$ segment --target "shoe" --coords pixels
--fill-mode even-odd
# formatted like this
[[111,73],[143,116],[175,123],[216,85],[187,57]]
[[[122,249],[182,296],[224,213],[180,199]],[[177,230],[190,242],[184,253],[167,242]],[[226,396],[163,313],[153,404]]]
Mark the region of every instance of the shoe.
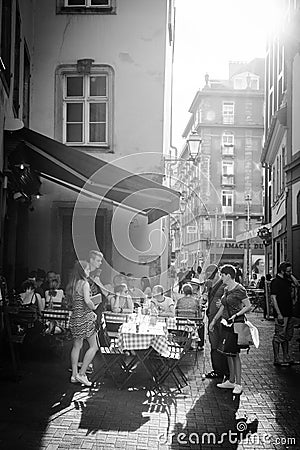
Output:
[[[87,368],[86,373],[92,373],[93,371],[93,365],[94,364],[90,363]],[[81,368],[83,363],[84,362],[78,362],[78,368]]]
[[279,364],[281,367],[286,367],[290,366],[290,363],[287,361],[285,361]]
[[[91,364],[89,364],[87,369],[86,372],[87,373],[92,373],[94,369],[93,366],[92,362]],[[81,362],[79,362],[78,365],[78,369],[80,369],[81,368],[83,363]],[[71,366],[68,370],[71,372],[72,372],[72,368]]]
[[233,394],[238,395],[240,395],[243,391],[243,389],[241,385],[237,384],[236,384],[233,390]]
[[73,383],[78,383],[77,379],[76,378],[76,377],[71,376],[70,382]]
[[233,389],[235,388],[235,384],[230,382],[231,381],[227,380],[226,381],[222,383],[218,383],[217,386],[218,388]]
[[210,372],[205,374],[205,377],[209,379],[221,378],[221,376],[215,372],[213,371]]
[[82,375],[78,374],[76,377],[76,379],[79,383],[84,384],[84,385],[89,387],[93,385],[92,384],[88,379],[86,375]]

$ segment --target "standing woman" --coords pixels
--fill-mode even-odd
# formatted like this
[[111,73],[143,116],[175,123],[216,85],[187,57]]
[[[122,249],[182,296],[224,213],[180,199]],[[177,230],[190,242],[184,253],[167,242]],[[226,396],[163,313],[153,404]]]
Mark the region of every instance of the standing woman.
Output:
[[[213,332],[218,319],[222,317],[226,319],[228,323],[240,323],[245,321],[245,314],[251,310],[251,304],[249,298],[248,300],[246,289],[240,284],[235,281],[236,271],[232,265],[224,265],[220,270],[222,282],[225,286],[224,294],[221,300],[221,306],[209,325],[209,331]],[[230,379],[216,385],[221,388],[233,389],[233,394],[239,395],[242,393],[241,376],[241,362],[239,354],[242,347],[238,345],[238,336],[234,331],[234,326],[228,327],[222,326],[227,329],[224,341],[226,348],[227,349],[221,352],[227,356],[230,375]]]
[[[70,328],[73,338],[73,345],[71,353],[72,372],[71,383],[78,382],[90,387],[92,384],[88,379],[86,375],[86,370],[93,359],[98,349],[96,338],[96,321],[97,315],[93,312],[96,308],[90,297],[90,289],[88,279],[90,271],[89,263],[85,261],[76,261],[67,289],[68,293],[72,299],[72,312],[70,320]],[[83,363],[78,373],[78,364],[79,354],[83,344],[84,339],[88,341],[89,347],[84,356]]]

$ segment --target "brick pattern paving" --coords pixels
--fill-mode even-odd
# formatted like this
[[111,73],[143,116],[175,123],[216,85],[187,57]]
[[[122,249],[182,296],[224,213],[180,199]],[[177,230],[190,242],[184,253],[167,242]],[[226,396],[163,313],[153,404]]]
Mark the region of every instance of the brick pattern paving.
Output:
[[[300,449],[300,397],[299,380],[300,366],[296,365],[286,368],[273,367],[271,341],[274,323],[261,320],[261,313],[251,316],[251,321],[259,327],[261,343],[260,347],[242,355],[244,393],[240,396],[233,396],[231,391],[217,389],[215,380],[202,379],[203,372],[210,370],[208,345],[200,356],[196,368],[194,353],[187,357],[185,369],[189,377],[190,384],[180,393],[170,387],[159,393],[149,389],[149,380],[141,372],[139,377],[133,378],[132,387],[122,391],[117,390],[109,378],[99,377],[100,382],[90,389],[70,384],[68,371],[69,347],[65,349],[64,356],[31,360],[23,358],[23,371],[21,380],[17,383],[6,381],[1,381],[0,438],[0,450],[63,449],[90,449],[94,450],[121,449],[131,450],[156,449],[252,449]],[[294,356],[300,360],[298,344],[294,343]],[[95,363],[97,372],[100,359],[96,358]],[[5,374],[5,367],[1,367],[2,379]],[[237,426],[236,416],[241,420]],[[236,436],[238,426],[241,433]],[[299,329],[294,333],[299,337]],[[245,425],[248,429],[242,434]]]

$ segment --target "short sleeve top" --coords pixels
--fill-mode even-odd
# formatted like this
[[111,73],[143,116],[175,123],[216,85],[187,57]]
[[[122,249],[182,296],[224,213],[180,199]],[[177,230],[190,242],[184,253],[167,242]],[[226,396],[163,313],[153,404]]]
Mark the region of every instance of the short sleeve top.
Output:
[[[232,317],[233,315],[238,313],[243,307],[242,301],[247,298],[247,293],[245,288],[242,285],[238,284],[232,289],[230,290],[225,289],[224,294],[221,300],[222,305],[224,306],[224,310],[223,315],[226,318]],[[244,315],[238,316],[238,320],[243,321],[244,319]]]
[[172,299],[172,298],[164,296],[164,300],[162,302],[158,302],[156,299],[152,299],[152,303],[157,307],[159,313],[160,312],[168,313],[170,312],[170,308],[171,306],[175,306],[174,302]]
[[[293,304],[291,292],[292,290],[292,285],[291,280],[281,277],[277,275],[271,282],[270,288],[271,292],[271,295],[275,295],[279,309],[281,313],[284,317],[292,317],[293,313]],[[277,317],[277,312],[274,308],[274,317]]]
[[199,304],[199,300],[196,298],[192,296],[183,296],[178,300],[176,308],[177,308],[178,315],[180,315],[181,311],[187,312],[188,310],[191,314],[194,313],[198,313],[200,305]]

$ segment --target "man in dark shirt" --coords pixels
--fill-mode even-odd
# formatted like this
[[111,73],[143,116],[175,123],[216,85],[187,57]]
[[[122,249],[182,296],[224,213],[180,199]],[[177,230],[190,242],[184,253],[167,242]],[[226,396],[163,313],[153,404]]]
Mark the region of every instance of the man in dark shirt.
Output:
[[[221,298],[223,295],[225,286],[222,281],[219,272],[217,265],[211,264],[206,268],[205,273],[206,282],[205,283],[205,291],[203,296],[207,296],[208,304],[206,313],[208,318],[208,327],[221,305]],[[229,374],[228,362],[226,356],[221,353],[217,350],[221,342],[221,330],[220,319],[212,331],[208,332],[209,339],[211,347],[211,362],[213,370],[206,374],[206,378],[228,378]]]
[[[275,278],[271,282],[270,290],[274,309],[275,325],[275,330],[272,343],[273,344],[274,360],[274,365],[289,366],[292,362],[292,361],[289,355],[289,342],[292,338],[293,334],[293,319],[292,282],[293,284],[292,275],[292,267],[290,263],[286,262],[281,262],[278,267],[278,272]],[[280,344],[281,344],[283,355],[283,362],[280,362],[279,358]]]

